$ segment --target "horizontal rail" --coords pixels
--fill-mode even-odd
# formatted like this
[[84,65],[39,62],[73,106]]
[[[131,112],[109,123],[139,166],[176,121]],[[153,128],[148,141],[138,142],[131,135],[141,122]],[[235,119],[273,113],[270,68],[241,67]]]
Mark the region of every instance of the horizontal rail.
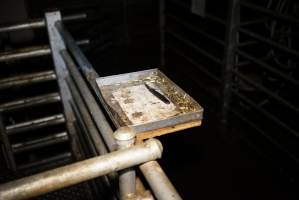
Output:
[[12,145],[12,149],[14,153],[20,153],[22,152],[31,150],[48,146],[68,141],[68,136],[66,132],[61,132],[63,133],[58,133],[48,136],[41,138],[28,141],[29,142],[16,143]]
[[[46,26],[45,19],[38,19],[30,22],[22,23],[8,26],[2,27],[0,27],[0,33],[2,33],[14,31],[24,30],[28,29],[32,29],[41,28]],[[85,14],[75,14],[77,15],[72,15],[63,17],[62,20],[66,22],[75,20],[82,19],[86,18],[88,16]]]
[[284,129],[292,134],[297,137],[299,137],[299,132],[298,132],[291,128],[286,124],[273,115],[269,113],[269,112],[257,105],[253,102],[247,98],[243,95],[234,90],[231,91],[235,94],[235,95],[241,99],[246,103],[255,109],[267,118],[274,122],[278,125],[282,127]]
[[186,60],[200,70],[204,73],[206,74],[212,79],[218,83],[221,83],[221,79],[214,74],[203,66],[188,56],[186,55],[181,51],[176,48],[166,44],[166,49],[167,47],[176,54],[180,56]]
[[166,32],[167,33],[180,41],[190,47],[197,51],[197,52],[201,54],[205,57],[218,64],[221,65],[223,64],[223,61],[217,57],[212,54],[201,48],[193,42],[184,38],[184,37],[179,34],[175,33],[174,32],[174,31],[168,29]]
[[80,115],[82,122],[86,128],[93,142],[94,143],[90,145],[93,145],[96,151],[96,155],[103,155],[107,153],[108,151],[103,141],[89,112],[87,107],[79,93],[79,92],[75,86],[75,83],[67,78],[67,82],[70,89],[74,104],[73,107],[76,107]]
[[254,5],[254,4],[243,1],[241,1],[241,5],[245,6],[249,8],[263,13],[268,15],[272,17],[274,17],[278,19],[281,19],[287,22],[291,22],[291,23],[299,25],[299,20],[293,17],[284,15],[274,11],[272,11],[266,8],[264,8],[260,6]]
[[294,105],[283,98],[272,92],[268,89],[256,82],[255,82],[247,77],[241,73],[235,70],[232,72],[238,77],[254,87],[263,92],[273,99],[282,104],[286,107],[293,111],[297,114],[299,113],[299,108]]
[[[96,84],[96,80],[99,76],[85,56],[80,49],[76,44],[74,40],[67,30],[66,30],[61,22],[56,22],[56,26],[59,32],[63,38],[66,45],[68,49],[71,53],[75,60],[78,65],[79,68],[92,88],[99,99],[103,107],[105,104],[99,91]],[[102,120],[99,121],[102,122],[98,124],[101,129],[100,133],[103,137],[104,140],[106,144],[110,142],[107,139],[103,134],[107,134],[107,132],[102,132],[108,129],[108,134],[112,129],[106,118],[103,114],[101,108],[99,107],[100,113],[101,111]],[[64,54],[64,58],[66,58],[69,56],[66,52],[61,54],[63,55]],[[148,166],[149,171],[150,170],[155,170],[152,166]],[[80,94],[85,97],[87,96],[82,93]],[[78,75],[78,77],[82,77],[79,74]],[[159,170],[163,171],[161,167]],[[171,185],[172,184],[167,185],[170,187]],[[76,73],[76,70],[73,71]],[[115,140],[112,142],[115,143]],[[98,121],[97,119],[96,122]]]
[[[41,46],[36,46],[18,49],[0,53],[0,62],[3,62],[14,61],[29,58],[39,57],[42,56],[49,55],[51,54],[51,50],[49,46],[47,45],[43,45]],[[86,40],[80,40],[76,43],[79,45],[82,45],[89,44],[89,40],[88,40],[84,39]]]
[[225,42],[218,38],[212,35],[211,34],[204,31],[199,28],[194,26],[195,25],[192,25],[188,22],[178,18],[178,17],[171,14],[166,14],[166,17],[168,17],[173,20],[177,22],[191,30],[195,32],[200,34],[200,35],[204,36],[208,39],[220,45],[224,46],[225,44]]
[[253,56],[250,55],[243,51],[239,50],[237,50],[237,53],[241,56],[247,59],[252,62],[257,64],[263,68],[269,71],[278,76],[279,76],[290,83],[296,85],[294,86],[299,86],[299,81],[298,81],[294,79],[288,75],[278,70],[273,67],[272,67],[266,63],[258,59]]
[[54,125],[64,123],[65,121],[63,114],[58,114],[52,116],[41,118],[20,123],[7,126],[6,127],[6,133],[9,135],[36,129],[40,128]]
[[45,165],[47,165],[46,167],[54,166],[58,166],[62,164],[66,164],[66,162],[71,162],[72,160],[72,153],[70,152],[67,152],[60,154],[36,160],[29,163],[22,164],[17,166],[17,170],[24,170],[24,169],[28,170]]
[[52,103],[58,102],[60,101],[60,97],[59,93],[54,92],[56,93],[51,93],[43,95],[36,96],[22,99],[20,99],[13,101],[0,104],[0,111],[9,111],[16,110],[24,108],[47,104]]
[[253,32],[247,30],[243,28],[240,28],[239,30],[240,32],[249,36],[257,40],[265,43],[275,48],[290,54],[294,57],[297,58],[299,57],[299,52],[291,49],[276,42],[272,41],[272,40],[259,35]]
[[96,101],[94,97],[90,91],[86,83],[77,68],[75,64],[70,56],[66,51],[62,51],[62,56],[76,85],[82,96],[83,96],[89,111],[95,121],[95,123],[97,127],[101,133],[110,151],[112,151],[116,149],[117,145],[112,135],[113,132],[99,106]]
[[[181,7],[186,11],[190,12],[190,14],[192,14],[191,11],[191,7],[186,3],[182,1],[178,0],[173,0],[169,1],[169,2]],[[202,19],[205,19],[206,18],[215,22],[219,23],[221,25],[226,25],[226,21],[222,19],[212,15],[208,13],[205,13],[205,18]]]
[[6,89],[12,87],[18,87],[38,83],[56,80],[56,75],[54,71],[50,70],[48,71],[40,72],[22,75],[20,75],[13,77],[2,79],[0,79],[0,89]]
[[0,199],[11,200],[16,200],[27,199],[73,185],[117,171],[160,158],[162,154],[162,145],[157,139],[151,139],[143,143],[123,150],[119,150],[102,156],[96,157],[58,168],[11,182],[4,184],[0,186]]

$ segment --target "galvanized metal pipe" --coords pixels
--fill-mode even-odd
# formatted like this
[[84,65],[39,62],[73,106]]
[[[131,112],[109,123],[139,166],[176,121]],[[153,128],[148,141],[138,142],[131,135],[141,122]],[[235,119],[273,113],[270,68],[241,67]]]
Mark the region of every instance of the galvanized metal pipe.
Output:
[[86,83],[77,68],[74,62],[66,50],[60,52],[69,70],[72,77],[85,101],[90,113],[93,117],[98,128],[105,141],[106,144],[110,151],[116,150],[117,146],[117,145],[113,137],[113,132],[107,120],[89,89]]
[[[62,22],[56,22],[56,26],[59,32],[63,38],[66,45],[74,57],[79,66],[87,80],[93,89],[102,104],[102,106],[106,106],[101,95],[97,87],[95,79],[99,76],[90,63],[84,55],[80,49],[75,43],[74,40],[67,30],[63,26]],[[150,171],[153,170],[158,169],[163,173],[159,174],[158,173],[155,175],[160,176],[160,175],[163,177],[157,177],[157,180],[164,180],[170,188],[169,187],[168,191],[173,191],[173,194],[177,194],[174,196],[179,197],[179,196],[163,171],[163,170],[159,165],[157,162],[155,166],[151,165],[147,165],[145,166],[146,170]],[[109,124],[104,115],[104,119],[101,124],[103,124],[107,127],[104,128],[112,131],[110,124]],[[105,138],[104,137],[105,142],[107,142]]]
[[[23,170],[25,169],[30,171],[31,170],[33,171],[34,168],[44,166],[44,167],[48,167],[48,169],[52,166],[57,166],[62,165],[67,163],[65,162],[69,162],[73,161],[72,153],[70,152],[66,152],[64,153],[52,156],[45,158],[43,158],[40,160],[33,161],[29,163],[18,165],[17,169],[18,171]],[[44,165],[47,164],[47,166]]]
[[83,101],[82,97],[80,95],[75,86],[75,83],[68,77],[66,79],[72,95],[74,103],[82,118],[82,121],[86,127],[86,128],[89,133],[92,140],[94,144],[93,144],[97,153],[97,155],[103,155],[107,153],[108,153],[107,149],[104,142],[101,137],[94,123],[92,118],[89,113],[87,108]]
[[[86,80],[92,88],[94,92],[97,96],[101,103],[103,107],[107,110],[107,106],[99,90],[97,85],[96,80],[99,76],[97,72],[96,72],[91,64],[85,56],[81,50],[75,42],[75,41],[71,35],[64,26],[63,23],[58,21],[57,23],[56,21],[56,27],[59,32],[63,38],[66,46],[71,53],[78,66],[80,70],[83,74],[85,76]],[[117,123],[116,121],[110,112],[108,112],[108,114],[110,118],[116,127],[117,127]],[[109,131],[111,130],[106,129]],[[104,126],[106,126],[105,123]]]
[[120,170],[146,162],[160,158],[162,154],[162,145],[157,139],[151,139],[143,143],[126,149],[113,152],[102,156],[96,157],[79,162],[31,176],[20,179],[19,180],[7,183],[0,186],[0,199],[11,200],[27,199],[63,188],[107,174],[116,171]]
[[50,70],[51,71],[46,71],[42,72],[34,73],[23,75],[21,75],[9,78],[1,79],[0,82],[0,89],[8,89],[6,88],[21,86],[28,85],[36,83],[51,81],[56,79],[56,75],[54,71]]
[[182,199],[164,172],[160,166],[157,161],[153,161],[145,163],[139,166],[140,169],[144,175],[152,190],[155,196],[158,200],[180,200]]
[[53,125],[60,124],[65,122],[65,118],[64,118],[63,114],[56,114],[58,115],[54,115],[42,118],[32,120],[11,125],[7,126],[6,127],[6,133],[9,135],[27,131],[32,130],[38,129],[39,128]]
[[[46,26],[45,19],[36,19],[38,20],[33,20],[30,22],[17,24],[3,27],[0,27],[0,33],[15,31],[30,29],[32,29],[44,27]],[[62,20],[66,22],[75,20],[82,19],[86,18],[88,16],[85,14],[75,14],[77,15],[72,15],[63,17]]]
[[19,153],[30,150],[48,146],[51,145],[60,143],[68,141],[68,136],[66,132],[61,132],[63,133],[56,133],[56,134],[41,138],[28,141],[19,143],[16,143],[12,145],[13,151],[15,153]]
[[[136,192],[136,174],[134,169],[132,168],[128,168],[119,172],[119,184],[120,196],[121,200],[125,200],[130,198],[134,196]],[[114,137],[118,146],[119,150],[128,148],[134,145],[135,141],[135,137],[136,135],[134,131],[131,128],[127,127],[121,127],[114,132]]]
[[48,93],[50,94],[40,95],[38,96],[21,99],[20,99],[13,101],[0,104],[0,111],[8,111],[15,110],[23,108],[36,106],[38,105],[42,105],[50,103],[58,102],[60,101],[60,97],[59,93]]
[[[0,53],[0,62],[5,62],[12,61],[29,58],[37,57],[51,54],[51,50],[49,46],[47,45],[42,45],[40,46],[36,46],[18,49]],[[79,45],[82,45],[89,44],[89,40],[85,39],[86,40],[80,40],[77,42],[75,42]]]

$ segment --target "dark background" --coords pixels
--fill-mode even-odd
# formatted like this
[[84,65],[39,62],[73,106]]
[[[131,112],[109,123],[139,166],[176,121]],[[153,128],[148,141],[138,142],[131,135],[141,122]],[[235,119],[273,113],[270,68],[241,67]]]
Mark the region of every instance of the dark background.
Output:
[[[268,93],[233,75],[228,75],[230,44],[231,29],[230,16],[237,11],[232,9],[231,1],[208,0],[201,16],[191,12],[192,0],[168,0],[164,1],[150,0],[88,0],[84,1],[74,0],[57,1],[53,0],[41,1],[37,0],[17,1],[1,1],[0,9],[0,23],[4,25],[42,17],[45,11],[59,9],[63,15],[81,12],[87,13],[88,19],[78,23],[71,23],[66,25],[76,39],[88,38],[92,43],[83,49],[100,75],[115,74],[159,67],[180,86],[198,101],[205,108],[203,126],[161,137],[165,149],[161,164],[184,199],[295,199],[298,191],[298,112],[283,105],[280,100],[270,98]],[[257,63],[251,62],[240,56],[233,55],[234,64],[232,68],[245,75],[251,80],[294,105],[298,109],[298,85],[290,85],[288,80],[282,79],[279,73],[298,81],[298,57],[277,49],[263,41],[254,39],[239,31],[238,26],[238,49],[257,57],[278,71],[278,75],[263,69]],[[298,52],[298,24],[282,21],[276,16],[262,14],[245,6],[241,10],[240,23],[252,20],[265,21],[243,26],[249,30]],[[29,43],[43,44],[47,43],[46,31],[29,31],[25,34],[2,35],[0,39],[0,49],[23,46]],[[298,1],[263,1],[245,1],[268,9],[283,16],[291,16],[298,20]],[[262,112],[246,100],[250,100],[287,126],[279,126],[277,121]],[[228,114],[223,116],[223,103],[228,101]],[[226,93],[224,89],[229,82],[230,91]],[[161,16],[161,5],[164,10]],[[240,94],[246,98],[240,98]],[[295,131],[289,131],[288,127]]]

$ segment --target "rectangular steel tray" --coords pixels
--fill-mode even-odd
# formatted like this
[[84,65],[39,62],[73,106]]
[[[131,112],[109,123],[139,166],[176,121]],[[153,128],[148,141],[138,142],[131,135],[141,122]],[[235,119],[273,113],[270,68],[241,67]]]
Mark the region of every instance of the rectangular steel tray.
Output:
[[[201,121],[203,117],[203,108],[191,97],[173,82],[164,74],[159,69],[147,70],[97,78],[96,82],[102,95],[104,102],[104,106],[111,118],[113,122],[117,127],[130,126],[138,133],[146,132],[169,127],[173,127],[182,124],[197,121]],[[145,83],[153,89],[168,99],[170,103],[168,104],[162,101],[161,97],[157,96],[146,87]]]

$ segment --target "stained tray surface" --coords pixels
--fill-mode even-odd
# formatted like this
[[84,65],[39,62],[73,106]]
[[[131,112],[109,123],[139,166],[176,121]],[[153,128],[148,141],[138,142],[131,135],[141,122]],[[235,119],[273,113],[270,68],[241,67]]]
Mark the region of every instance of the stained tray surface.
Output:
[[144,132],[167,127],[198,120],[201,121],[202,119],[203,108],[191,97],[174,83],[164,74],[159,69],[151,69],[142,71],[117,75],[98,78],[97,81],[98,86],[104,100],[105,106],[104,106],[117,127],[126,126],[131,126],[138,132]]

